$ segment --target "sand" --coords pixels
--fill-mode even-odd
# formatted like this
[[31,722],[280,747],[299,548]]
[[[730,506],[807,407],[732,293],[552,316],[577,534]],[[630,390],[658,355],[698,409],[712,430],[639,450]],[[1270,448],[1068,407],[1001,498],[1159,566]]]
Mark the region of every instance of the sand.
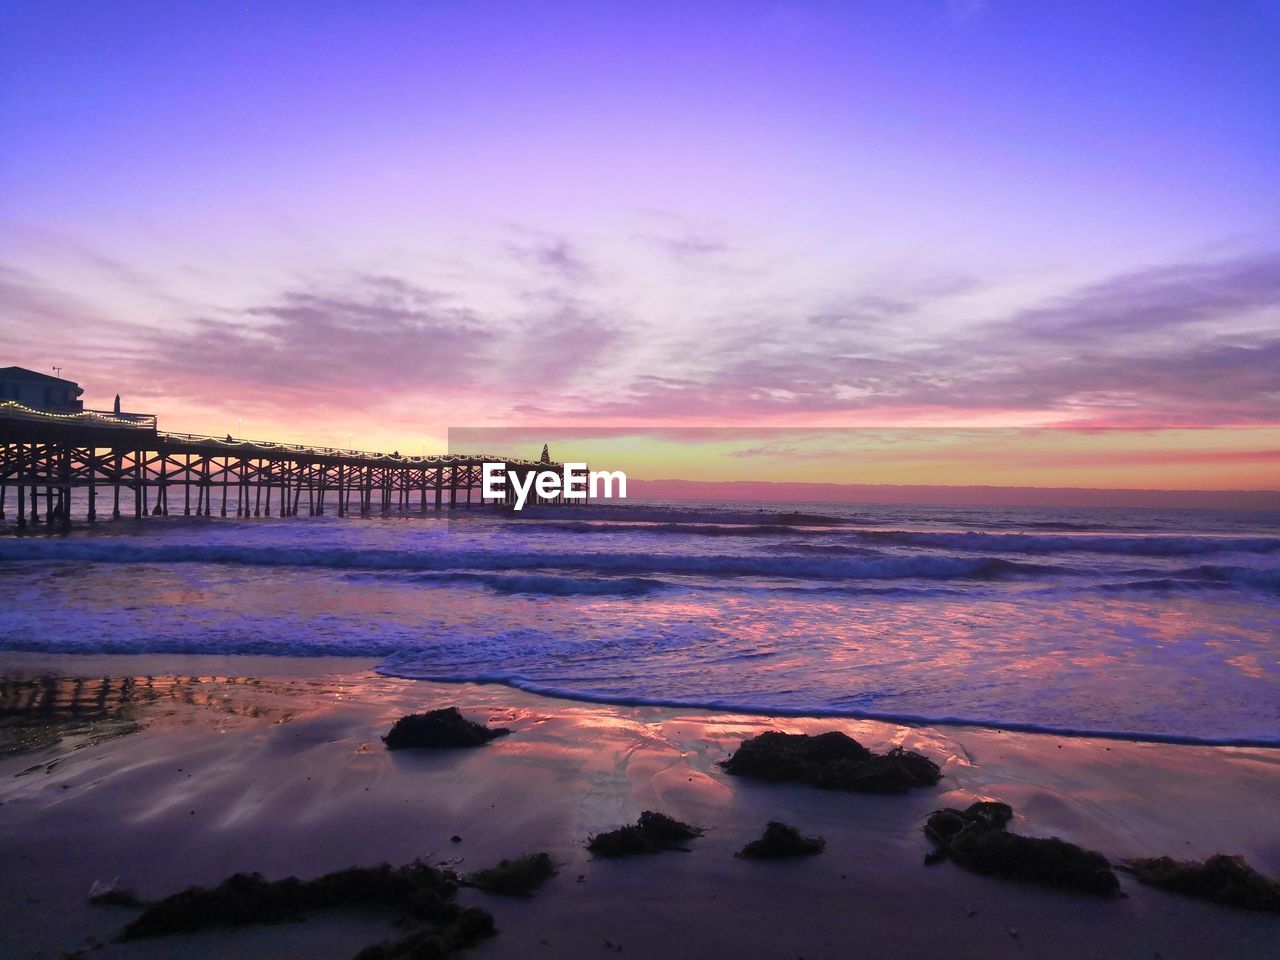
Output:
[[[645,958],[1054,957],[1280,958],[1280,918],[1205,904],[1122,880],[1127,898],[1105,900],[975,876],[948,862],[927,868],[921,824],[931,810],[989,797],[1013,804],[1017,832],[1068,839],[1116,858],[1169,854],[1185,859],[1240,852],[1259,870],[1280,876],[1280,750],[1182,746],[859,721],[756,717],[701,711],[572,703],[493,686],[431,684],[379,677],[366,660],[145,656],[80,657],[0,653],[0,676],[81,678],[80,715],[95,718],[89,726],[52,718],[64,738],[0,757],[0,957],[51,957],[101,943],[90,957],[351,958],[363,945],[395,934],[391,916],[353,913],[289,924],[117,944],[109,942],[133,912],[88,904],[91,884],[115,879],[149,898],[241,871],[307,876],[350,865],[423,858],[464,872],[544,849],[561,863],[560,873],[528,901],[463,890],[459,898],[493,912],[501,933],[467,955],[478,959],[624,956]],[[877,750],[900,744],[935,758],[945,775],[939,787],[884,798],[735,780],[716,766],[744,738],[767,729],[807,733],[839,728]],[[378,739],[401,714],[452,704],[474,719],[511,727],[513,734],[472,751],[389,753]],[[583,845],[590,834],[631,821],[644,809],[657,809],[708,829],[690,851],[614,861],[592,860]],[[775,818],[827,839],[825,853],[795,862],[749,862],[731,855]],[[119,709],[120,677],[135,679],[131,706]]]

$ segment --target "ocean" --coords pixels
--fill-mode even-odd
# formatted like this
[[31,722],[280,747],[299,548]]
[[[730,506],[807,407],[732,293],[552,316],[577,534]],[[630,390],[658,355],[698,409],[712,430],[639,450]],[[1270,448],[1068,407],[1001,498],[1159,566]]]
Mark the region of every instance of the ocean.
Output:
[[528,691],[590,701],[707,707],[777,715],[835,715],[1195,742],[1280,744],[1280,514],[1227,511],[628,502],[504,513],[488,510],[378,518],[154,519],[0,538],[0,649],[78,653],[193,653],[376,657],[380,673],[406,678],[507,684]]

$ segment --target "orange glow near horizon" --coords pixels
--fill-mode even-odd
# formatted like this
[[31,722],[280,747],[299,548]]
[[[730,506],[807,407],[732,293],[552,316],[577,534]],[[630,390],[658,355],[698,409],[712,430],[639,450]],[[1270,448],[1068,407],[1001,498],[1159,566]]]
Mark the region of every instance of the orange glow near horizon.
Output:
[[569,431],[554,428],[478,429],[451,430],[451,448],[458,453],[470,448],[534,450],[547,441],[556,460],[582,460],[597,468],[618,469],[639,480],[676,479],[709,482],[759,481],[775,483],[811,483],[946,486],[1067,487],[1144,490],[1276,490],[1280,479],[1280,428],[1224,428],[1192,430],[957,429],[792,430],[739,428],[631,431],[613,434],[601,429]]
[[[447,451],[535,457],[547,442],[556,461],[582,460],[597,468],[618,469],[639,480],[677,479],[690,481],[1088,488],[1174,490],[1276,490],[1280,485],[1280,426],[1169,428],[1079,426],[1020,412],[874,411],[858,426],[788,423],[784,417],[753,425],[672,423],[641,426],[609,420],[510,427],[484,424],[497,418],[479,397],[464,394],[437,396],[417,404],[392,396],[381,410],[345,406],[337,396],[321,401],[298,396],[299,414],[284,413],[280,396],[272,406],[228,400],[216,407],[179,398],[124,395],[123,409],[158,413],[162,430],[418,455]],[[86,390],[85,407],[109,409],[113,400]],[[481,425],[458,428],[439,425],[460,422]]]

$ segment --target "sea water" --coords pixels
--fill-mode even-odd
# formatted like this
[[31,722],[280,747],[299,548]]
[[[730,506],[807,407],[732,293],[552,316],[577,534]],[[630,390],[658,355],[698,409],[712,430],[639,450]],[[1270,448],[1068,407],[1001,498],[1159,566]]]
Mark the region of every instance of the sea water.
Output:
[[833,714],[1221,743],[1280,743],[1280,514],[1222,511],[628,502],[615,505],[530,509],[518,514],[484,510],[380,518],[150,519],[0,537],[0,649],[55,652],[337,655],[376,658],[380,672],[406,678],[500,683],[551,695],[598,701],[700,706],[775,714]]

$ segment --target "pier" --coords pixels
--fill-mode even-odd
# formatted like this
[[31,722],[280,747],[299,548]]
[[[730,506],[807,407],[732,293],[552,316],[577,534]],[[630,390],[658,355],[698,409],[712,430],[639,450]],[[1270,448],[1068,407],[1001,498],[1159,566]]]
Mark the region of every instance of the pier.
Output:
[[69,527],[72,522],[72,490],[83,491],[87,502],[84,519],[93,524],[101,517],[226,516],[244,517],[343,516],[437,511],[511,501],[511,490],[503,501],[481,498],[483,463],[501,463],[506,471],[519,475],[563,468],[548,458],[532,460],[487,454],[449,454],[418,457],[314,446],[159,431],[156,416],[96,410],[64,412],[37,409],[12,400],[0,403],[0,522],[12,518],[19,528],[40,523]]

